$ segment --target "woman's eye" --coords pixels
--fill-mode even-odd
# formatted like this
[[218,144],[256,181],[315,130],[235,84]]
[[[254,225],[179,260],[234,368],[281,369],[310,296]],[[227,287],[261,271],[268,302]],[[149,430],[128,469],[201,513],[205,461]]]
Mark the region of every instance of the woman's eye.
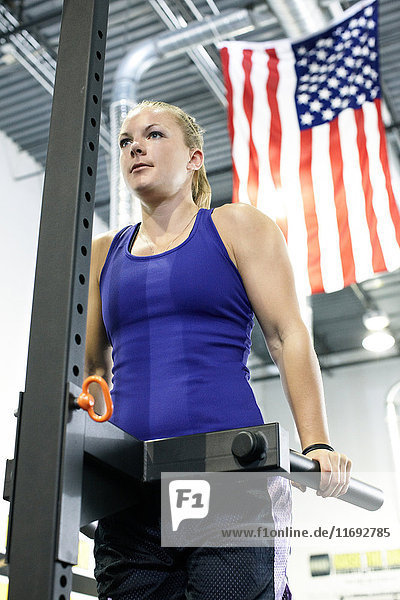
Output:
[[149,133],[148,137],[152,138],[161,137],[162,137],[163,134],[159,131],[153,131]]
[[121,149],[126,147],[130,142],[131,141],[127,138],[124,138],[120,140],[119,145]]

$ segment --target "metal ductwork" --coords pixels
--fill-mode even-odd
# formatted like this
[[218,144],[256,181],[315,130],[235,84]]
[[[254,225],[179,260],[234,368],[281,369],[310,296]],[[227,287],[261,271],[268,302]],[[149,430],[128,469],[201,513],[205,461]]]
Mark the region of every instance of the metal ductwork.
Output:
[[188,24],[186,27],[168,32],[157,37],[136,45],[124,58],[118,67],[114,81],[113,95],[110,110],[111,141],[111,183],[110,206],[110,228],[121,228],[130,222],[137,222],[140,218],[140,210],[137,202],[133,202],[123,180],[119,167],[119,150],[116,141],[122,123],[131,108],[137,103],[139,82],[144,72],[159,59],[174,56],[185,53],[195,46],[212,43],[218,38],[223,39],[229,36],[239,35],[252,30],[257,26],[271,24],[271,19],[249,10],[244,9],[235,12],[225,13]]
[[325,25],[327,20],[319,5],[317,0],[268,0],[268,5],[279,21],[288,38],[295,39],[305,35],[313,33]]

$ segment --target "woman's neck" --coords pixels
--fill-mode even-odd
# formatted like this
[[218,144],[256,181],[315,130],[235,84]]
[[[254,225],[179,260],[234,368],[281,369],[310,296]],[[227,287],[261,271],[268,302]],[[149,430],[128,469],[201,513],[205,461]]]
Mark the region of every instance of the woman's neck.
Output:
[[167,201],[154,205],[142,202],[142,221],[141,230],[145,232],[155,243],[158,238],[162,238],[167,234],[171,235],[175,233],[178,234],[185,225],[188,220],[198,212],[198,208],[191,197],[183,201],[174,202],[170,199]]

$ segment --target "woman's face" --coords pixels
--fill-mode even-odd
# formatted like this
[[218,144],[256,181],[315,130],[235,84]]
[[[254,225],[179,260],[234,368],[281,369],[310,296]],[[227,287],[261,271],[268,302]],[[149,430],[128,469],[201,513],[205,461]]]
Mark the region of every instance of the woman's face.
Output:
[[122,126],[119,138],[120,152],[120,163],[123,176],[128,188],[136,194],[140,199],[164,198],[181,193],[191,193],[191,182],[193,171],[202,165],[202,151],[190,149],[185,144],[182,130],[172,114],[165,110],[148,107],[141,110],[126,119]]

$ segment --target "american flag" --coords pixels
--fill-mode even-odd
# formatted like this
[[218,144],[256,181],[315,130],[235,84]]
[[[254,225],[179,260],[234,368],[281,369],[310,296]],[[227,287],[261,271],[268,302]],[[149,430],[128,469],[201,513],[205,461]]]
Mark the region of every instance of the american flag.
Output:
[[377,3],[373,0],[364,0],[343,13],[342,18],[332,23],[323,31],[294,43],[288,40],[264,43],[226,42],[219,44],[228,102],[228,124],[232,147],[233,175],[233,202],[251,203],[276,221],[285,235],[299,289],[304,293],[331,292],[372,277],[375,273],[400,268],[400,216],[391,182],[384,128],[381,113],[381,96],[377,40]]

